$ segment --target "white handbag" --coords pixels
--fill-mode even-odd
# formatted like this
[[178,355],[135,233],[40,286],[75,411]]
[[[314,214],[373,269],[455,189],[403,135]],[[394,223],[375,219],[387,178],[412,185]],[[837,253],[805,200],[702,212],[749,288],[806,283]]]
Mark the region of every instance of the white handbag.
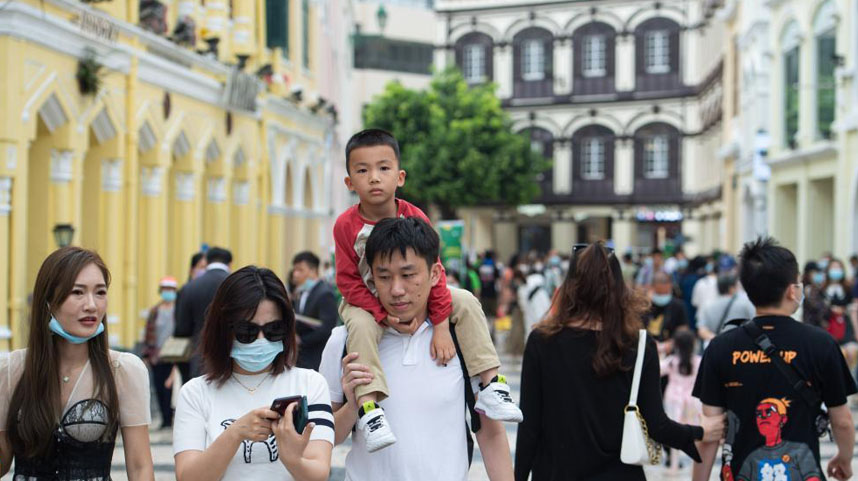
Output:
[[624,410],[624,420],[622,441],[620,457],[623,464],[636,465],[658,465],[661,461],[662,446],[649,439],[646,423],[638,408],[637,401],[639,389],[647,335],[647,331],[642,328],[639,332],[639,337],[637,354],[629,401]]

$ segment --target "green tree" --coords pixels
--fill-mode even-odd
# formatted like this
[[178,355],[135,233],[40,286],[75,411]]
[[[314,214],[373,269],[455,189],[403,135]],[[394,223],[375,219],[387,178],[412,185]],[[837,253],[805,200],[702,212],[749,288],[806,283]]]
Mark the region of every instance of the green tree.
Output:
[[402,167],[407,173],[406,186],[402,189],[403,197],[419,204],[436,204],[445,218],[453,217],[454,208],[488,203],[512,206],[530,202],[541,193],[536,176],[550,167],[550,162],[532,150],[529,136],[513,132],[511,119],[501,107],[494,85],[468,86],[458,69],[449,69],[435,75],[428,90],[418,91],[407,89],[397,82],[388,83],[384,92],[364,108],[364,126],[385,129],[393,133],[400,142]]

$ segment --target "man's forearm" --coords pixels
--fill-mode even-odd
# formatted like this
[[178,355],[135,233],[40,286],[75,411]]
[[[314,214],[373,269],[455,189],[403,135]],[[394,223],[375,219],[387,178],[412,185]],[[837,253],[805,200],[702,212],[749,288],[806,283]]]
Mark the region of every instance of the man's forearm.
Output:
[[841,417],[832,418],[832,433],[838,448],[838,454],[844,457],[852,457],[855,443],[855,431],[852,424],[851,413],[848,413],[848,419],[844,419]]
[[498,421],[492,420],[481,414],[480,416],[481,426],[480,430],[476,434],[477,440],[488,476],[491,481],[513,481],[514,477],[509,444],[505,429],[502,423]]
[[351,432],[353,427],[357,421],[357,410],[352,408],[349,404],[346,404],[337,406],[337,403],[332,403],[334,414],[335,438],[335,445],[342,444],[348,437]]
[[692,481],[708,481],[710,478],[712,467],[713,467],[718,447],[718,442],[706,442],[698,441],[696,446],[701,457],[701,463],[694,463],[693,468],[693,474]]

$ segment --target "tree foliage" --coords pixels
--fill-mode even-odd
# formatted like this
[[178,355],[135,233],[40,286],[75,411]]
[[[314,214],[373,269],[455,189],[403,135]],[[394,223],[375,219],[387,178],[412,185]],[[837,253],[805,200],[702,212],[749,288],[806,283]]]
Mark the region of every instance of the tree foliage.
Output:
[[551,166],[543,156],[533,151],[528,135],[513,132],[511,119],[501,107],[494,85],[468,86],[458,69],[449,69],[436,75],[427,90],[417,91],[408,89],[394,81],[364,109],[364,125],[369,128],[381,128],[392,132],[400,142],[402,168],[408,173],[402,196],[421,204],[437,204],[446,217],[455,207],[492,203],[512,206],[530,202],[541,192],[536,177]]

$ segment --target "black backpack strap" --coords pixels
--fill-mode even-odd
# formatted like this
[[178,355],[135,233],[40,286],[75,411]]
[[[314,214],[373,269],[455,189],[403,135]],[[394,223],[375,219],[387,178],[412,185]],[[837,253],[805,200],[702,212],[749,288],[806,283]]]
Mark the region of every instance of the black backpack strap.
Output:
[[712,334],[718,335],[723,328],[728,317],[728,315],[738,295],[734,294],[727,305],[725,310],[719,322],[716,331]]
[[804,401],[812,410],[816,410],[821,402],[821,397],[798,372],[794,366],[787,364],[777,352],[777,348],[767,335],[753,320],[747,320],[742,325],[742,329],[767,356],[780,372],[787,380],[792,388]]
[[[479,415],[475,409],[475,405],[476,401],[465,362],[455,331],[455,325],[450,323],[450,331],[460,363],[463,374],[466,406],[470,414],[471,420],[471,425],[470,430],[475,433],[479,431],[481,427],[481,423]],[[467,422],[466,421],[465,430],[468,453],[469,467],[473,459],[474,443],[473,439],[468,429]]]

